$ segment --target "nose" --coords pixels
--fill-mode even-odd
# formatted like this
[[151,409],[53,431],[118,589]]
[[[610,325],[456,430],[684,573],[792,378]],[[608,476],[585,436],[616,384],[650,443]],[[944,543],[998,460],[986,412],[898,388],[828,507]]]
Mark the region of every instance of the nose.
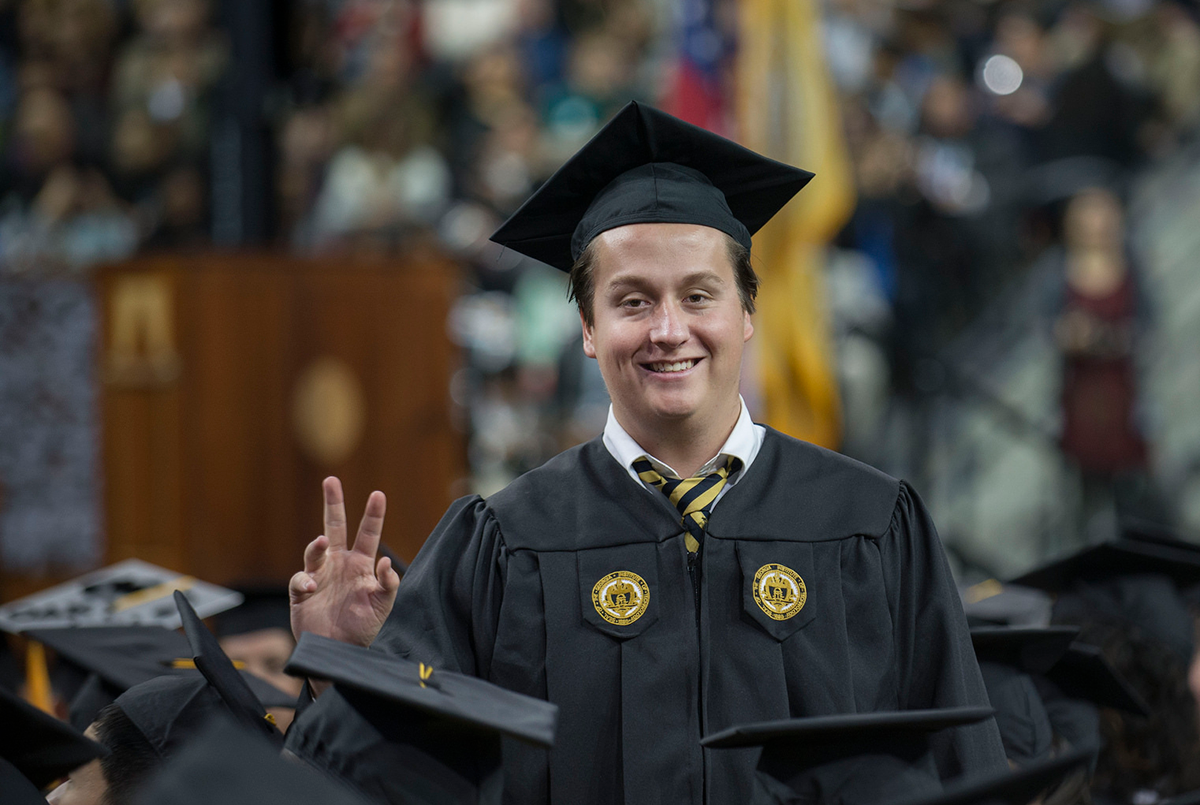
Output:
[[649,336],[652,343],[666,349],[677,347],[683,344],[688,338],[688,330],[683,312],[678,305],[670,302],[663,302],[657,306],[653,313]]

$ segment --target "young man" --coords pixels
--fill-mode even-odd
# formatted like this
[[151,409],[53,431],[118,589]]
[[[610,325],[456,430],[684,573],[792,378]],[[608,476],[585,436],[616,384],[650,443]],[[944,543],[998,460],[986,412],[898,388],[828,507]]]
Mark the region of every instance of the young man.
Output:
[[[812,177],[654,110],[630,104],[522,206],[492,239],[570,272],[588,355],[598,361],[613,402],[603,437],[567,451],[485,501],[473,496],[454,503],[409,569],[402,590],[387,560],[374,561],[384,514],[383,495],[373,492],[353,548],[348,547],[342,492],[335,478],[325,482],[326,533],[310,544],[291,586],[293,629],[367,644],[557,703],[561,716],[554,750],[505,743],[506,794],[512,802],[619,803],[623,802],[728,803],[748,801],[757,751],[701,749],[700,738],[739,723],[830,714],[987,704],[961,607],[932,523],[912,489],[861,464],[754,424],[738,394],[738,379],[758,284],[749,263],[750,236]],[[934,749],[942,777],[1005,767],[999,736],[992,720],[939,736]]]

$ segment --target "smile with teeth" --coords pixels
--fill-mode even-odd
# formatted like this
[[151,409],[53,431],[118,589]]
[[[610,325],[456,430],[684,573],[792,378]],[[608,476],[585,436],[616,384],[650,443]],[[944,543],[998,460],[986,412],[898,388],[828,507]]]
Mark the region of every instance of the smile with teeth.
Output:
[[674,362],[665,362],[646,364],[651,371],[658,373],[669,373],[685,371],[692,368],[696,362],[695,358],[686,360]]

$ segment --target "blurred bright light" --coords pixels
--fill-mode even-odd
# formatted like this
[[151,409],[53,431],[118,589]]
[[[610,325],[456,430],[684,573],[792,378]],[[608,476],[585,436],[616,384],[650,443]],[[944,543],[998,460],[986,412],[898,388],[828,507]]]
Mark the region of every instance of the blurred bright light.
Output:
[[985,61],[981,73],[982,83],[988,90],[997,95],[1009,95],[1016,91],[1021,85],[1023,81],[1023,71],[1016,61],[1007,56],[997,54],[990,57]]

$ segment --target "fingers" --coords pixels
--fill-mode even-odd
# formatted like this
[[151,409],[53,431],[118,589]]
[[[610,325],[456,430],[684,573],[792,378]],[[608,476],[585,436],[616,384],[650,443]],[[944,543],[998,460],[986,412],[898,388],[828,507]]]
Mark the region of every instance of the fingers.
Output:
[[389,557],[381,557],[377,564],[376,574],[380,584],[386,594],[394,598],[400,582],[400,576],[391,565],[391,561]]
[[317,586],[315,581],[308,573],[302,572],[298,572],[291,577],[288,587],[290,602],[296,603],[302,600],[316,590]]
[[374,557],[380,542],[386,507],[386,497],[381,491],[375,491],[369,496],[362,520],[356,538],[353,550],[369,557]]
[[379,584],[379,589],[372,595],[374,608],[379,615],[381,624],[388,617],[394,605],[400,581],[399,574],[392,568],[390,557],[381,557],[376,566],[376,574]]
[[315,573],[323,566],[326,556],[326,550],[330,544],[326,536],[321,535],[307,545],[304,554],[304,571],[307,573]]
[[324,505],[324,518],[325,534],[329,541],[329,545],[333,550],[345,549],[347,545],[347,538],[346,517],[343,492],[339,478],[330,476],[323,481]]

